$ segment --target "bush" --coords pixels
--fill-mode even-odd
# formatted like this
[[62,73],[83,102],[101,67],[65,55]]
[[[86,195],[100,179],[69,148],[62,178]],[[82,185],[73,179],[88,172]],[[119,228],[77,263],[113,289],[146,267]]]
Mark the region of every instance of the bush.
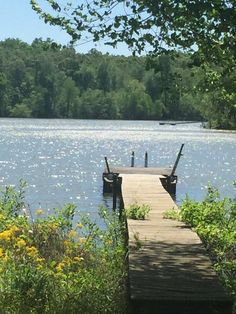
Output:
[[0,309],[4,309],[4,313],[53,313],[57,314],[68,313],[85,313],[89,314],[98,313],[125,313],[125,280],[126,276],[125,259],[124,230],[115,214],[108,214],[104,208],[100,209],[100,216],[105,223],[106,228],[102,229],[86,215],[77,222],[73,221],[75,209],[74,205],[67,205],[62,209],[56,209],[54,215],[45,216],[42,209],[38,210],[37,218],[31,222],[24,210],[23,205],[24,193],[22,184],[18,192],[11,188],[7,188],[0,202]]
[[220,199],[218,191],[211,187],[209,187],[207,195],[203,201],[198,202],[191,200],[187,197],[183,202],[180,208],[180,218],[195,229],[207,248],[212,258],[216,270],[219,274],[224,284],[230,293],[234,296],[236,305],[236,224],[236,204],[234,200],[228,198]]
[[141,220],[145,220],[147,216],[151,209],[151,207],[149,205],[145,204],[140,205],[136,204],[132,204],[127,208],[125,209],[126,217],[130,219]]

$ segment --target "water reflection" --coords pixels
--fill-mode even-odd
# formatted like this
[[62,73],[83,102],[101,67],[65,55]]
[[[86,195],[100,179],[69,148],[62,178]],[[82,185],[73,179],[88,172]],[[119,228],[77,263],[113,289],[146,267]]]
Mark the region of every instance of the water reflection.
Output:
[[8,119],[0,119],[0,185],[15,185],[22,178],[28,182],[27,200],[33,210],[40,205],[45,208],[60,207],[65,203],[72,202],[76,204],[79,210],[89,212],[96,215],[98,206],[111,203],[109,199],[102,197],[102,174],[104,167],[104,156],[107,156],[110,164],[126,166],[130,165],[130,153],[135,150],[135,165],[143,167],[145,150],[149,155],[149,166],[172,166],[181,144],[185,142],[184,155],[180,161],[177,171],[179,178],[177,189],[177,200],[179,201],[187,194],[199,200],[204,194],[209,182],[218,187],[223,194],[229,196],[234,196],[234,190],[231,183],[236,179],[236,132],[206,130],[201,128],[200,124],[168,125],[161,126],[158,122],[150,121],[58,120]]

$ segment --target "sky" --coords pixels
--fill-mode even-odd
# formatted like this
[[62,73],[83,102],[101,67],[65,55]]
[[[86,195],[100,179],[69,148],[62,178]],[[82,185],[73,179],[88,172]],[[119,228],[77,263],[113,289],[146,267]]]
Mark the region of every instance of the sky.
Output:
[[[29,44],[36,38],[40,38],[40,37],[44,40],[50,38],[56,42],[65,45],[69,43],[70,39],[67,33],[58,27],[48,25],[44,23],[32,9],[30,4],[30,0],[0,0],[0,42],[8,38],[17,38]],[[103,53],[107,52],[111,54],[120,55],[131,55],[131,52],[127,49],[125,45],[121,45],[116,49],[111,48],[106,46],[101,43],[96,44],[92,42],[86,44],[80,45],[80,44],[75,47],[78,53],[85,53],[94,48],[95,48]]]

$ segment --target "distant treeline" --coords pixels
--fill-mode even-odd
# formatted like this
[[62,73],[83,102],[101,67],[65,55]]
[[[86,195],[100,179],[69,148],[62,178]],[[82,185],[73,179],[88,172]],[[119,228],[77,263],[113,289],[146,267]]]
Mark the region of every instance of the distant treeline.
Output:
[[73,48],[62,48],[52,43],[50,39],[46,41],[35,39],[31,45],[16,39],[8,39],[0,43],[0,117],[62,118],[99,119],[162,119],[185,120],[207,120],[214,127],[236,129],[235,115],[236,111],[234,100],[236,80],[232,73],[225,77],[223,81],[219,83],[212,75],[221,71],[218,69],[204,69],[195,65],[190,55],[180,53],[174,58],[168,55],[160,56],[150,60],[146,57],[135,57],[115,56],[101,53],[94,49],[86,54],[77,53]]

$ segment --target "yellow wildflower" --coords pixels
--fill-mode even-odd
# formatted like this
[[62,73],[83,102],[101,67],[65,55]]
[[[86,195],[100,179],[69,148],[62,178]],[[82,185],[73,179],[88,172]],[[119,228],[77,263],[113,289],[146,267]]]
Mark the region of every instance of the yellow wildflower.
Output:
[[11,233],[13,234],[20,230],[17,226],[13,225],[10,229]]
[[3,257],[4,256],[4,252],[2,248],[0,248],[0,257]]
[[63,260],[63,263],[66,265],[70,265],[72,261],[70,257],[69,256],[65,256]]
[[36,262],[40,264],[44,262],[46,260],[43,258],[36,258]]
[[37,257],[38,253],[38,251],[36,247],[32,246],[31,247],[27,247],[26,249],[27,255],[33,258]]
[[0,240],[9,241],[10,241],[16,232],[19,231],[19,228],[14,225],[9,229],[5,230],[0,233]]
[[23,248],[27,245],[26,244],[25,240],[21,239],[18,239],[16,243],[16,246],[19,248]]
[[10,241],[13,235],[12,231],[9,229],[10,230],[6,230],[0,233],[0,240],[9,241]]
[[68,234],[69,239],[70,238],[73,238],[77,236],[77,232],[74,230],[70,230]]
[[2,248],[0,248],[0,257],[5,263],[8,259],[8,257]]
[[8,256],[6,255],[4,256],[2,257],[4,258],[2,258],[4,262],[7,262],[8,260]]
[[42,269],[43,267],[44,266],[40,264],[35,268],[38,270]]
[[86,242],[86,238],[82,237],[79,239],[80,244],[81,243],[82,244]]
[[65,252],[67,255],[71,255],[73,251],[71,248],[67,248]]
[[112,241],[111,240],[107,240],[106,239],[105,244],[108,245],[112,244]]
[[64,240],[64,244],[66,248],[70,248],[72,243],[70,243],[72,242],[68,240]]
[[35,211],[38,216],[43,215],[44,214],[44,210],[40,208],[39,209],[35,209],[37,210]]
[[64,262],[60,262],[62,263],[59,263],[56,267],[57,272],[62,272],[64,267],[65,267],[65,263]]
[[50,227],[52,231],[56,231],[58,228],[59,227],[57,223],[53,222],[54,223],[50,223],[49,227]]
[[85,226],[81,223],[78,223],[77,225],[78,229],[79,227],[80,229],[84,227]]

